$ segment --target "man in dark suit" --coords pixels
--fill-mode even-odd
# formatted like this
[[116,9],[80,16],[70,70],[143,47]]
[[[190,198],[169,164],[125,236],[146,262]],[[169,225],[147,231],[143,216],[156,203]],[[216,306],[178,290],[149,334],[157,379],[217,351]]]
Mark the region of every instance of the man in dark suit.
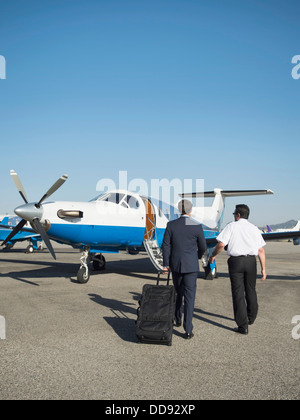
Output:
[[186,332],[185,338],[190,339],[194,336],[192,319],[193,317],[199,268],[199,262],[207,248],[202,225],[191,219],[192,207],[192,203],[187,200],[182,200],[179,204],[179,210],[182,216],[178,219],[168,223],[163,242],[163,247],[164,267],[165,271],[172,271],[174,284],[177,294],[175,321],[175,326],[181,326],[182,317],[184,312],[184,328]]

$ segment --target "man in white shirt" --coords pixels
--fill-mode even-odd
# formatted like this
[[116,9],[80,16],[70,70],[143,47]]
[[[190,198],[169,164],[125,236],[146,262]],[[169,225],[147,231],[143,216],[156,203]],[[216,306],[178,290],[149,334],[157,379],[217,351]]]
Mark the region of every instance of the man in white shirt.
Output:
[[248,206],[244,205],[237,205],[234,213],[235,221],[228,224],[217,238],[218,243],[210,258],[210,264],[214,261],[216,256],[227,246],[227,252],[230,257],[228,261],[230,279],[231,281],[233,302],[235,319],[238,327],[235,331],[242,334],[248,334],[248,326],[254,323],[257,317],[258,311],[258,306],[256,289],[257,273],[257,268],[256,257],[258,256],[260,261],[262,273],[262,281],[266,280],[266,261],[264,247],[266,244],[258,228],[252,224],[248,222],[250,211]]

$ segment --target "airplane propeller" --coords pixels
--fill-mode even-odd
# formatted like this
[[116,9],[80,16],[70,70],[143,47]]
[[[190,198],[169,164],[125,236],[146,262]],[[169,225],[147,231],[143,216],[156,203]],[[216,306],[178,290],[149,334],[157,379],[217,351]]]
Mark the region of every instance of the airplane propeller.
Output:
[[13,170],[11,170],[10,173],[11,176],[21,196],[25,202],[27,205],[28,203],[28,202],[24,188],[21,182],[17,173]]
[[28,203],[27,197],[24,188],[18,175],[13,169],[10,173],[13,180],[25,204],[15,209],[15,213],[22,218],[21,222],[17,225],[3,243],[3,247],[7,243],[24,227],[27,222],[30,222],[35,230],[39,233],[46,245],[53,258],[56,259],[56,256],[46,231],[40,221],[41,221],[43,214],[42,203],[57,191],[65,182],[68,178],[68,176],[64,175],[58,179],[41,199],[36,203]]

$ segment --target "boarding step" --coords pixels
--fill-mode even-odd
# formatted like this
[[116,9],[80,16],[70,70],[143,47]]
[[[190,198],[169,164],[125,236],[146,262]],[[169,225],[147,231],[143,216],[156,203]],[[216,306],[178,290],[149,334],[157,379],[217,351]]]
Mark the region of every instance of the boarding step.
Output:
[[156,240],[144,240],[144,246],[147,252],[152,263],[156,269],[157,271],[162,272],[163,270],[163,257],[162,250],[159,246]]

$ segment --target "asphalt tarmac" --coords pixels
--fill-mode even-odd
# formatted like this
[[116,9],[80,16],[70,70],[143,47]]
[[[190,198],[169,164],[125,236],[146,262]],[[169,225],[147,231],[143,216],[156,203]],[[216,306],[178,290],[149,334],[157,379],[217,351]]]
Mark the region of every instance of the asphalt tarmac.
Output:
[[0,400],[60,400],[64,399],[129,400],[234,400],[297,400],[300,396],[300,327],[291,320],[300,313],[300,248],[288,242],[268,243],[266,248],[269,277],[266,282],[257,281],[260,308],[259,317],[246,337],[235,333],[230,287],[225,252],[217,258],[219,277],[211,282],[199,277],[194,320],[195,336],[191,341],[184,340],[182,328],[175,329],[172,347],[137,344],[135,333],[136,312],[143,285],[156,283],[156,274],[145,252],[133,257],[125,253],[106,255],[107,271],[93,274],[88,284],[82,285],[76,282],[80,254],[70,248],[53,245],[57,253],[57,262],[53,261],[48,252],[25,255],[23,244],[9,252],[0,252],[0,315],[6,319],[6,340],[0,340]]

